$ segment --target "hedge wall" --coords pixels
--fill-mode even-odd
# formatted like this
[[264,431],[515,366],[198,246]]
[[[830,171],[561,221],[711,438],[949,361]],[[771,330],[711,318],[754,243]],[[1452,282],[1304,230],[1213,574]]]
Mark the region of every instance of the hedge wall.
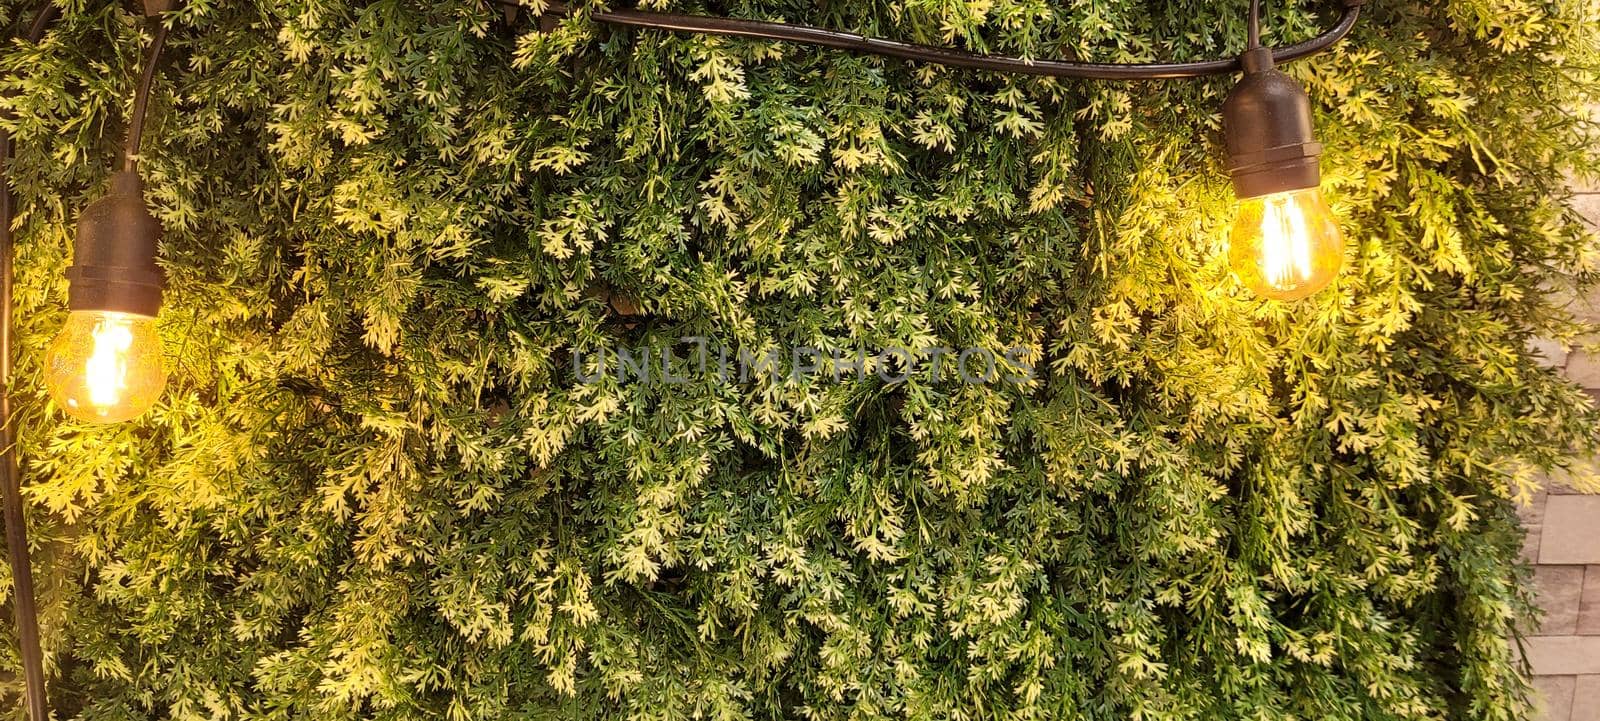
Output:
[[[9,42],[0,65],[20,143],[20,420],[54,701],[62,719],[919,719],[1517,719],[1525,691],[1508,637],[1528,611],[1512,499],[1600,440],[1590,398],[1540,366],[1527,341],[1581,335],[1561,300],[1600,269],[1596,245],[1564,203],[1564,171],[1596,167],[1596,126],[1565,110],[1595,100],[1600,10],[1592,0],[1375,0],[1354,35],[1334,52],[1288,66],[1317,104],[1327,190],[1348,237],[1347,271],[1332,289],[1293,305],[1251,299],[1228,274],[1223,252],[1233,204],[1220,153],[1218,106],[1232,79],[1115,83],[1006,77],[778,44],[608,29],[577,13],[546,34],[472,0],[188,0],[175,17],[145,160],[171,291],[161,320],[173,376],[162,404],[140,423],[102,427],[68,424],[41,393],[39,358],[64,316],[65,266],[76,212],[104,189],[136,78],[142,24],[116,2],[59,0],[66,17],[41,47]],[[672,3],[675,10],[786,20],[985,51],[1120,62],[1236,54],[1245,40],[1243,1],[732,0]],[[907,378],[732,377],[694,368],[678,383],[578,379],[573,354],[675,346],[690,336],[735,349],[1021,348],[1032,381],[963,384],[951,364]],[[1268,3],[1268,41],[1299,42],[1329,25],[1338,8],[1310,0]],[[5,642],[3,687],[18,707],[14,643]],[[4,0],[0,23],[20,28],[32,4]]]

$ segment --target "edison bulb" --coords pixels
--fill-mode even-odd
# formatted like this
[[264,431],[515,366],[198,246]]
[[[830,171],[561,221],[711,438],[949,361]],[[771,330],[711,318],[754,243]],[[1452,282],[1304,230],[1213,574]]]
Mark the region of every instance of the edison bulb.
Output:
[[1229,250],[1230,265],[1236,275],[1253,293],[1270,299],[1288,301],[1304,298],[1326,287],[1339,272],[1343,258],[1343,240],[1337,222],[1319,190],[1315,187],[1244,199],[1232,232]]
[[73,311],[61,332],[53,342],[46,357],[45,382],[55,402],[71,417],[88,422],[115,423],[138,417],[154,405],[163,390],[166,378],[162,357],[161,344],[154,317],[111,311]]

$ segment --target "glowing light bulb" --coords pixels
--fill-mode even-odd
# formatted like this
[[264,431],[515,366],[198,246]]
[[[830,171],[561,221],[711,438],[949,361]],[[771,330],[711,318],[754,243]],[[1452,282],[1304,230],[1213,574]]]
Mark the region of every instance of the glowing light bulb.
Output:
[[1270,299],[1288,301],[1304,298],[1326,287],[1338,274],[1343,258],[1343,239],[1336,220],[1318,189],[1314,187],[1244,199],[1232,232],[1229,249],[1230,266],[1239,278],[1253,293]]
[[143,414],[158,400],[166,381],[160,340],[154,317],[109,311],[73,311],[61,332],[53,342],[46,357],[45,382],[55,402],[71,417],[88,422],[111,423],[129,420]]

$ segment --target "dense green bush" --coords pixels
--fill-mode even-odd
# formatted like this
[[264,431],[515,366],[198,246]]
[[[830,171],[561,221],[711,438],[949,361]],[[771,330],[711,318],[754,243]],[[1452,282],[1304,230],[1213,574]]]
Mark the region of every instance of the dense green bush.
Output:
[[[62,0],[66,17],[41,47],[8,44],[0,65],[19,137],[21,421],[53,689],[60,716],[90,719],[1263,719],[1520,718],[1523,689],[1507,638],[1529,606],[1515,567],[1521,537],[1510,500],[1597,439],[1590,400],[1539,364],[1526,341],[1584,333],[1561,307],[1564,279],[1593,275],[1600,257],[1564,201],[1564,170],[1594,166],[1595,128],[1565,109],[1593,100],[1600,13],[1592,0],[1379,1],[1338,51],[1288,66],[1318,104],[1326,185],[1349,238],[1346,272],[1334,289],[1289,306],[1250,299],[1230,277],[1222,255],[1232,206],[1216,126],[1228,80],[1113,83],[1003,77],[778,44],[612,30],[575,15],[544,36],[474,1],[192,0],[177,14],[145,159],[171,287],[162,322],[173,374],[164,403],[141,423],[101,428],[65,423],[39,390],[39,358],[62,318],[72,219],[104,188],[137,72],[140,22],[114,3]],[[816,3],[772,0],[672,8],[792,21],[988,51],[1118,61],[1201,58],[1241,50],[1244,3],[939,0]],[[668,345],[685,335],[740,349],[928,347],[1030,348],[1036,382],[969,385],[925,372],[905,382],[747,379],[691,371],[688,383],[577,382],[573,352]],[[1332,22],[1336,6],[1307,2],[1267,7],[1269,41],[1300,41]],[[6,0],[0,20],[19,28],[33,8]]]

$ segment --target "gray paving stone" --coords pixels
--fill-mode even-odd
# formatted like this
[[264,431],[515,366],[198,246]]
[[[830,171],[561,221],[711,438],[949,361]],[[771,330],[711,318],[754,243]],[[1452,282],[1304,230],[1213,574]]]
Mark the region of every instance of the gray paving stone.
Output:
[[1572,205],[1576,211],[1595,227],[1600,227],[1600,193],[1584,193],[1573,196]]
[[1600,675],[1577,676],[1569,721],[1600,721]]
[[1538,563],[1563,565],[1576,564],[1600,564],[1600,496],[1575,494],[1567,495],[1551,494],[1547,499],[1544,513]]
[[1573,721],[1571,716],[1576,686],[1576,676],[1564,675],[1562,676],[1537,676],[1531,679],[1535,692],[1535,713],[1533,718],[1539,721]]
[[1525,656],[1535,675],[1577,675],[1600,674],[1600,636],[1536,636],[1524,638]]
[[1565,367],[1565,372],[1568,378],[1585,388],[1600,388],[1600,357],[1593,352],[1580,348],[1572,351],[1568,354]]
[[1555,368],[1564,368],[1569,354],[1568,349],[1560,342],[1549,339],[1531,339],[1528,344],[1529,349],[1537,355],[1540,363],[1546,367]]
[[1533,582],[1538,604],[1544,612],[1537,634],[1541,636],[1568,636],[1577,633],[1578,624],[1585,574],[1585,566],[1560,566],[1543,565],[1535,567]]
[[1579,615],[1576,633],[1580,635],[1600,635],[1600,565],[1587,565],[1581,596]]

